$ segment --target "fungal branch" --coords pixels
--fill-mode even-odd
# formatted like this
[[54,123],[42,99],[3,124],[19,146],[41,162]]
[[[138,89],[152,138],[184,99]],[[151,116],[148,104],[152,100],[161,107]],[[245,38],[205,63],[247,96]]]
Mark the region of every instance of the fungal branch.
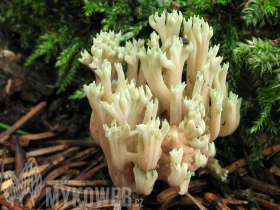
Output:
[[[99,33],[95,39],[94,37],[90,55],[87,51],[81,52],[82,58],[78,59],[95,73],[97,79],[91,85],[84,85],[84,89],[92,109],[90,128],[91,133],[96,142],[101,146],[107,158],[110,175],[115,185],[129,187],[136,192],[146,194],[150,193],[156,180],[164,180],[175,190],[180,194],[186,194],[190,180],[195,171],[210,172],[225,180],[228,171],[221,168],[215,158],[215,146],[213,141],[219,136],[224,136],[232,134],[239,124],[241,99],[232,93],[228,93],[226,82],[226,77],[229,65],[222,63],[223,58],[218,56],[219,45],[209,48],[209,41],[213,35],[213,30],[204,20],[197,17],[193,17],[186,21],[180,12],[173,11],[172,13],[151,16],[149,22],[154,31],[151,35],[146,48],[143,40],[128,41],[124,47],[119,46],[120,33],[116,35],[113,31]],[[187,79],[182,78],[183,69],[187,65]],[[127,63],[127,70],[125,75],[122,67]],[[179,30],[183,24],[183,31]]]

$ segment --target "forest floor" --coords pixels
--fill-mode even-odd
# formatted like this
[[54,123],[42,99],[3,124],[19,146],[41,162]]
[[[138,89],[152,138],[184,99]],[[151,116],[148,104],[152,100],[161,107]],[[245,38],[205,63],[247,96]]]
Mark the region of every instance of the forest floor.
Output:
[[[73,193],[78,191],[78,186],[90,187],[113,186],[108,173],[106,161],[102,152],[96,145],[93,140],[89,140],[89,125],[91,109],[86,98],[79,100],[68,100],[70,93],[56,94],[53,88],[52,80],[41,74],[29,74],[27,68],[0,57],[0,142],[2,146],[0,153],[2,157],[1,162],[4,166],[1,189],[10,195],[5,198],[3,192],[0,197],[0,203],[10,209],[32,209],[34,201],[36,208],[48,209],[46,201],[47,186],[53,189],[67,190]],[[227,167],[229,174],[228,182],[223,183],[209,175],[195,176],[189,184],[189,192],[184,196],[179,196],[176,192],[161,181],[156,182],[154,191],[150,195],[145,197],[135,194],[131,194],[132,202],[126,209],[266,209],[280,209],[280,190],[279,183],[280,171],[277,167],[272,170],[265,168],[257,168],[253,170],[246,167],[248,160],[245,155],[240,160]],[[124,200],[115,200],[107,197],[101,203],[97,200],[76,206],[68,200],[63,200],[61,195],[58,200],[60,204],[50,209],[64,209],[68,208],[79,209],[103,208],[108,209],[120,209],[119,205],[126,204]],[[26,191],[17,189],[14,184],[21,184],[25,179],[22,172],[35,166],[27,166],[32,158],[36,159],[36,166],[39,170],[41,179],[39,184],[42,188],[39,194],[31,194],[32,190]],[[270,156],[280,150],[280,145],[264,151],[264,156]],[[7,170],[13,170],[16,176],[21,181],[9,183],[12,175],[8,175]],[[119,197],[123,197],[122,190],[116,190]],[[62,180],[74,180],[70,183],[66,183]],[[33,176],[39,172],[33,172],[28,175]],[[4,129],[5,125],[12,126]],[[12,188],[13,192],[8,190]],[[17,133],[20,129],[22,132]]]

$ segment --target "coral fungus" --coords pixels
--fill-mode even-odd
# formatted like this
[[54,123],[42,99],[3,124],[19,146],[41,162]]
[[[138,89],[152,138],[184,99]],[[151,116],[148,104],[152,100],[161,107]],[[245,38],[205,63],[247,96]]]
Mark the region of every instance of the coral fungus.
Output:
[[[213,142],[218,136],[225,136],[233,133],[239,124],[241,100],[233,93],[228,94],[226,79],[228,64],[221,65],[222,57],[217,56],[219,46],[209,47],[209,41],[213,34],[213,29],[201,18],[193,17],[186,21],[180,12],[173,11],[172,13],[151,16],[149,20],[150,25],[156,32],[152,33],[146,47],[143,40],[126,42],[125,48],[119,45],[120,33],[108,32],[101,32],[93,40],[91,55],[85,50],[82,54],[81,62],[86,65],[95,73],[96,79],[92,84],[83,86],[92,109],[90,128],[91,133],[94,139],[102,148],[108,161],[109,173],[115,185],[129,187],[136,192],[146,194],[150,193],[156,180],[164,180],[175,190],[180,194],[186,193],[191,176],[196,169],[213,173],[222,178],[226,177],[227,171],[221,168],[214,158],[215,152],[215,146]],[[183,83],[182,75],[185,66],[187,70],[186,78]],[[123,68],[126,63],[127,69],[125,75]],[[183,21],[183,31],[179,30]]]

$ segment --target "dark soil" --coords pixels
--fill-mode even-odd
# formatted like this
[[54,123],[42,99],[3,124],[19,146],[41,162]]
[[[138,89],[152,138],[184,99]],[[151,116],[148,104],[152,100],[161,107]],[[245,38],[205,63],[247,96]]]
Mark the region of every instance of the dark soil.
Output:
[[[47,104],[46,108],[41,111],[38,115],[26,123],[21,129],[32,134],[40,133],[52,130],[60,132],[59,139],[69,139],[86,138],[90,136],[89,129],[89,122],[91,111],[91,109],[86,98],[79,100],[69,100],[67,94],[62,94],[58,95],[54,93],[44,100],[48,103]],[[7,97],[3,100],[0,101],[0,122],[10,126],[15,123],[32,109],[32,107],[38,105],[24,100],[20,98],[20,93],[15,93],[14,95]]]
[[47,106],[35,117],[28,121],[21,129],[32,134],[40,133],[48,131],[53,131],[60,132],[59,138],[62,139],[86,138],[90,136],[89,131],[89,122],[91,111],[89,104],[86,98],[79,100],[72,100],[68,99],[75,89],[71,89],[60,94],[56,94],[56,88],[54,88],[55,79],[53,74],[48,74],[44,71],[35,67],[25,67],[22,62],[17,62],[1,53],[0,56],[0,122],[9,126],[11,126],[19,120],[33,108],[38,104],[43,101],[47,102]]

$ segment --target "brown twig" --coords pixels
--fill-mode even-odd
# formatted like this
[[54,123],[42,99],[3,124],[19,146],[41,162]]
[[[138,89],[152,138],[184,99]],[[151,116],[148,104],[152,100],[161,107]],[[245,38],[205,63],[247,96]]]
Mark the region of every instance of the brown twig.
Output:
[[91,148],[86,149],[76,154],[72,157],[70,157],[67,161],[66,159],[66,163],[72,162],[75,161],[79,161],[84,159],[98,152],[99,150],[100,152],[100,148],[91,147]]
[[[15,163],[15,158],[13,157],[7,157],[9,158],[5,157],[4,162],[5,166],[7,164]],[[3,161],[1,158],[0,161],[1,165]]]
[[14,152],[15,156],[15,176],[19,178],[21,174],[23,169],[25,166],[27,162],[27,161],[26,157],[25,152],[22,147],[19,143],[18,140],[18,136],[13,136],[13,137],[9,139],[10,145],[9,150]]
[[197,205],[200,210],[208,210],[200,203],[192,196],[187,192],[186,194],[189,199],[191,200]]
[[[0,194],[2,190],[2,185],[4,174],[4,161],[2,161],[1,165],[1,173],[0,188]],[[6,147],[4,144],[3,149],[2,160],[5,160],[6,148]]]
[[75,180],[86,180],[83,178],[85,173],[86,173],[92,168],[95,166],[104,159],[104,158],[103,154],[102,156],[100,156],[97,160],[93,162],[86,168],[82,171],[81,172],[76,178]]
[[4,143],[5,139],[6,141],[6,136],[8,136],[12,134],[14,132],[20,128],[28,121],[35,116],[46,106],[46,102],[42,102],[40,103],[30,111],[23,117],[7,130],[0,135],[0,143]]
[[89,179],[98,171],[103,168],[107,166],[107,165],[106,161],[105,163],[103,163],[96,167],[86,172],[86,173],[79,177],[79,180],[84,180]]
[[[84,180],[89,179],[92,175],[93,177],[94,173],[98,171],[104,167],[107,166],[107,163],[104,163],[90,170],[86,170],[86,172],[85,172],[81,175],[75,178],[75,180]],[[67,204],[63,205],[64,204],[64,200],[63,199],[61,200],[56,204],[54,208],[55,210],[62,209],[64,209],[60,206],[64,206],[63,207],[68,205],[72,205],[70,200],[70,203],[65,203]],[[98,161],[93,162],[96,163],[98,163]]]
[[[67,164],[57,169],[56,169],[49,174],[44,179],[41,184],[42,190],[40,196],[33,198],[33,201],[38,204],[45,196],[46,194],[46,184],[47,182],[56,178],[63,174],[70,168],[86,165],[88,163],[84,161],[80,162],[76,162]],[[31,207],[32,205],[32,198],[29,198],[25,205]]]
[[51,145],[66,145],[71,146],[88,147],[99,147],[97,148],[101,147],[93,141],[89,141],[82,139],[79,139],[75,140],[51,140],[43,142],[42,141],[42,145],[48,146]]
[[227,173],[231,173],[235,171],[239,168],[243,167],[247,165],[247,162],[245,158],[243,158],[235,162],[229,166],[225,167],[225,170],[226,168],[229,172]]
[[280,209],[280,205],[264,200],[263,200],[259,198],[254,197],[255,201],[257,201],[257,202],[259,205],[269,209],[276,210]]
[[[229,173],[231,173],[237,170],[238,168],[246,166],[248,163],[245,158],[243,158],[235,162],[229,166],[228,165],[225,169],[229,170]],[[280,151],[280,144],[276,145],[275,145],[271,147],[270,147],[262,152],[263,155],[266,156],[277,152]]]
[[270,147],[261,153],[265,156],[278,152],[279,150],[280,152],[280,144],[276,144],[278,145],[275,145],[271,147]]
[[[28,177],[33,175],[38,172],[39,173],[40,173],[46,169],[49,164],[45,164],[45,165],[38,166],[38,170],[36,171],[33,170],[25,172],[26,173],[23,173],[21,177],[22,177],[22,179],[28,178]],[[5,179],[12,178],[10,175],[11,175],[10,173],[6,174],[8,173],[4,172],[4,177]]]
[[47,168],[43,171],[41,175],[43,176],[45,175],[57,165],[65,160],[65,159],[70,157],[74,155],[79,149],[78,147],[73,147],[61,153],[59,153],[59,155],[57,159],[53,160]]
[[108,186],[108,185],[107,181],[103,180],[96,180],[92,181],[86,180],[49,180],[51,181],[47,181],[47,185],[52,186],[56,184],[71,186],[76,187],[89,187],[104,186]]
[[26,157],[34,157],[48,154],[56,152],[67,149],[69,147],[65,145],[59,145],[57,146],[49,147],[36,150],[32,151],[26,153]]
[[56,136],[57,134],[51,131],[46,132],[37,134],[25,135],[21,135],[20,137],[21,139],[34,140],[39,140],[52,137]]
[[272,195],[280,195],[280,188],[276,186],[270,185],[266,183],[260,181],[256,179],[252,178],[249,176],[245,176],[243,177],[242,178],[242,182],[246,185],[251,187],[264,193],[266,193]]
[[204,196],[207,201],[212,204],[214,204],[215,208],[219,210],[230,210],[229,208],[223,200],[217,196],[211,193],[205,193]]
[[9,208],[7,209],[14,210],[30,210],[30,208],[25,206],[23,206],[18,202],[16,201],[12,202],[8,202],[5,198],[1,197],[0,199],[0,203],[5,206]]

